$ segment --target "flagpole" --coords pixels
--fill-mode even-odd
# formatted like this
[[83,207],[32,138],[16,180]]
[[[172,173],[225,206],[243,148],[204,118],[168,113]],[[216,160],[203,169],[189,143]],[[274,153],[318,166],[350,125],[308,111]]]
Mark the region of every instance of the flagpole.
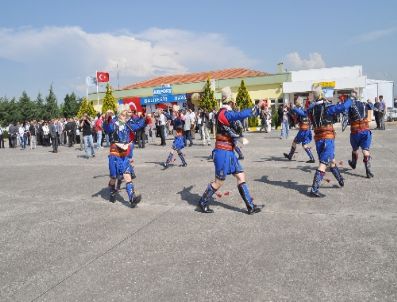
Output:
[[99,106],[99,88],[98,83],[97,70],[95,74],[96,76],[96,82],[97,96],[97,100]]

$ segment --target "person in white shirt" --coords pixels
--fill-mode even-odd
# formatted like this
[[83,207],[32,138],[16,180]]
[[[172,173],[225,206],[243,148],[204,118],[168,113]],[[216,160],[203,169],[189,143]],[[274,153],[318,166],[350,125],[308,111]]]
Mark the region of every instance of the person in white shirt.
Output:
[[187,145],[187,141],[189,140],[189,146],[190,148],[193,144],[191,134],[192,122],[192,118],[191,111],[189,108],[188,110],[184,117],[185,124],[184,125],[184,129],[185,145]]
[[191,138],[194,139],[195,139],[196,127],[197,120],[196,113],[192,110],[190,110],[191,126]]
[[19,139],[20,145],[22,150],[25,149],[26,145],[25,138],[24,140],[25,129],[25,125],[21,124],[20,123],[18,130]]
[[159,123],[159,127],[161,142],[161,146],[166,146],[165,132],[166,130],[165,128],[167,120],[166,121],[166,117],[164,114],[162,109],[159,109],[159,113],[158,111],[159,116],[158,123]]

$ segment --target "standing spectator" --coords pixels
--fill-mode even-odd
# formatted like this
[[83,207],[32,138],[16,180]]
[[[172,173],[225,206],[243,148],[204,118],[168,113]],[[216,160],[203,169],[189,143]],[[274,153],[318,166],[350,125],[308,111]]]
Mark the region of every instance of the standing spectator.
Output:
[[283,106],[284,105],[280,104],[277,110],[278,117],[276,121],[275,129],[276,129],[280,126],[281,126],[283,118]]
[[195,139],[196,128],[197,122],[197,118],[195,112],[193,110],[189,109],[189,112],[191,124],[191,139]]
[[76,124],[73,118],[70,118],[68,122],[65,127],[65,131],[66,131],[68,139],[68,146],[72,148],[75,142],[76,128]]
[[58,142],[59,144],[58,133],[57,121],[56,119],[52,119],[49,126],[49,131],[51,139],[52,149],[53,147],[53,153],[58,153]]
[[164,114],[162,109],[159,109],[158,116],[158,120],[159,132],[161,140],[161,146],[166,146],[165,135],[165,133],[166,117]]
[[87,114],[85,113],[81,122],[80,125],[82,129],[84,144],[85,151],[86,155],[87,160],[90,156],[95,157],[94,142],[93,143],[92,131],[91,120]]
[[213,135],[214,140],[215,139],[216,133],[216,116],[217,112],[215,108],[213,108],[213,110],[209,113],[210,127],[211,131]]
[[[139,129],[136,132],[137,140],[139,149],[140,148],[145,148],[145,128],[147,127],[143,127]],[[138,124],[139,122],[140,124],[143,120],[143,123],[145,123],[145,120],[143,116],[142,112],[138,112],[137,117]]]
[[76,135],[78,136],[80,147],[80,151],[83,151],[84,143],[83,136],[82,123],[83,119],[81,119],[78,124],[77,130],[76,131]]
[[288,138],[289,130],[289,110],[288,105],[284,105],[283,110],[281,116],[281,130],[280,139],[284,138]]
[[58,146],[63,145],[63,139],[62,141],[63,133],[63,128],[64,126],[61,119],[56,119],[55,123],[57,132]]
[[62,125],[62,129],[61,140],[63,145],[66,145],[67,143],[67,131],[65,129],[66,123],[67,125],[67,120],[64,118],[62,118],[61,125]]
[[191,111],[189,108],[185,115],[184,124],[184,131],[185,145],[187,145],[187,141],[189,141],[189,146],[190,148],[193,144],[191,135],[192,131],[192,123],[193,125]]
[[145,130],[145,135],[146,133],[148,144],[149,142],[153,143],[155,141],[154,136],[154,120],[151,114],[150,113],[146,115],[146,119],[145,121],[146,125]]
[[378,97],[375,97],[374,111],[374,115],[376,124],[376,129],[380,129],[379,116],[380,115],[379,112],[380,103]]
[[18,129],[20,145],[22,151],[23,150],[26,148],[26,144],[25,127],[25,122],[22,124],[20,124]]
[[211,140],[209,132],[210,122],[209,118],[209,114],[207,110],[205,110],[201,112],[201,121],[202,125],[201,128],[203,143],[203,145],[207,145],[206,144],[210,146],[211,144]]
[[97,118],[95,122],[95,130],[97,134],[97,149],[103,148],[102,147],[102,143],[103,125],[103,117],[99,112],[97,115]]
[[200,108],[198,111],[196,122],[197,120],[197,127],[200,135],[200,139],[202,142],[203,138],[202,127],[203,126],[202,122],[203,124],[202,117],[202,112],[203,112]]
[[383,99],[383,95],[380,95],[379,98],[379,104],[380,102],[379,109],[379,122],[380,130],[385,130],[385,121],[386,109],[386,105]]
[[5,148],[4,143],[3,130],[0,125],[0,148]]
[[37,139],[38,127],[36,121],[37,120],[33,120],[31,124],[30,125],[29,129],[30,135],[30,149],[36,149],[37,145]]
[[44,122],[44,124],[42,128],[43,132],[43,145],[47,147],[50,146],[50,132],[49,127],[47,122]]
[[44,122],[42,119],[39,123],[38,121],[37,128],[37,133],[36,131],[37,139],[37,144],[40,145],[44,145],[43,134],[43,130],[42,128],[44,124]]

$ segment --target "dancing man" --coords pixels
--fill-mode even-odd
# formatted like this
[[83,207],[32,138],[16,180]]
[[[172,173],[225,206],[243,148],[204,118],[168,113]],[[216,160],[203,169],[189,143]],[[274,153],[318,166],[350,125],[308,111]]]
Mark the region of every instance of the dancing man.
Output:
[[186,167],[187,163],[182,152],[182,150],[185,146],[184,132],[182,127],[178,127],[175,131],[176,132],[174,140],[172,145],[172,149],[169,154],[166,161],[163,165],[164,165],[164,168],[168,168],[170,163],[172,160],[174,155],[174,151],[176,152],[181,160],[182,164],[181,167]]
[[109,111],[107,112],[103,126],[104,131],[109,136],[110,144],[110,153],[108,157],[110,177],[109,185],[110,191],[110,201],[114,203],[116,200],[116,179],[122,175],[126,183],[126,191],[128,195],[131,206],[133,209],[141,200],[141,195],[136,194],[133,186],[131,174],[131,162],[133,155],[133,142],[130,138],[130,134],[145,126],[143,119],[135,120],[127,117],[127,110],[123,110],[118,117],[112,117],[113,112]]
[[299,125],[299,130],[292,144],[289,154],[285,153],[283,154],[288,160],[292,160],[293,154],[295,153],[297,144],[302,144],[303,149],[305,150],[309,158],[309,160],[305,163],[314,163],[315,160],[310,147],[308,145],[312,140],[312,132],[311,134],[309,119],[307,113],[303,108],[302,103],[302,98],[299,96],[295,103],[296,107],[292,108],[292,113],[296,115]]
[[209,200],[213,195],[223,184],[227,175],[232,174],[236,179],[239,192],[246,205],[248,214],[253,214],[262,211],[253,203],[253,199],[250,194],[245,179],[245,174],[234,152],[234,136],[239,136],[233,128],[237,120],[241,121],[248,117],[259,115],[259,109],[264,101],[259,102],[257,105],[250,109],[245,109],[239,112],[233,111],[235,104],[232,98],[232,93],[230,87],[226,87],[222,89],[222,97],[223,105],[216,115],[216,123],[217,131],[215,148],[213,152],[213,156],[215,169],[215,180],[208,185],[199,202],[199,209],[204,213],[213,213],[213,210],[208,207]]
[[315,99],[308,109],[314,129],[314,136],[317,152],[319,159],[319,165],[315,173],[310,193],[315,197],[321,197],[319,190],[320,185],[325,173],[326,167],[330,165],[330,170],[342,188],[344,185],[344,180],[336,164],[335,157],[335,132],[333,126],[336,115],[342,113],[348,109],[351,104],[351,100],[349,99],[342,103],[334,105],[325,98],[321,86],[315,86],[313,92]]
[[353,90],[351,97],[352,102],[350,107],[348,110],[348,117],[351,127],[350,141],[352,148],[352,160],[347,161],[352,169],[355,169],[357,162],[359,154],[359,148],[363,149],[362,150],[363,156],[363,161],[365,166],[367,178],[375,177],[371,170],[371,166],[370,162],[371,158],[370,153],[370,149],[372,138],[372,134],[369,128],[368,114],[368,110],[372,110],[374,106],[370,103],[365,103],[357,99],[357,93]]

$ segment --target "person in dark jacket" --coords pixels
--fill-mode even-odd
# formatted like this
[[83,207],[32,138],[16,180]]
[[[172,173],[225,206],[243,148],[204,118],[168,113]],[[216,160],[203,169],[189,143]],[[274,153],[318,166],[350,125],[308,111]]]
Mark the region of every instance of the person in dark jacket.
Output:
[[70,118],[65,127],[65,131],[66,131],[68,139],[68,145],[69,147],[73,147],[75,140],[76,128],[77,126],[73,118]]
[[51,120],[49,128],[51,140],[53,151],[53,153],[58,153],[58,134],[59,132],[57,124],[57,120],[53,119],[54,120]]

